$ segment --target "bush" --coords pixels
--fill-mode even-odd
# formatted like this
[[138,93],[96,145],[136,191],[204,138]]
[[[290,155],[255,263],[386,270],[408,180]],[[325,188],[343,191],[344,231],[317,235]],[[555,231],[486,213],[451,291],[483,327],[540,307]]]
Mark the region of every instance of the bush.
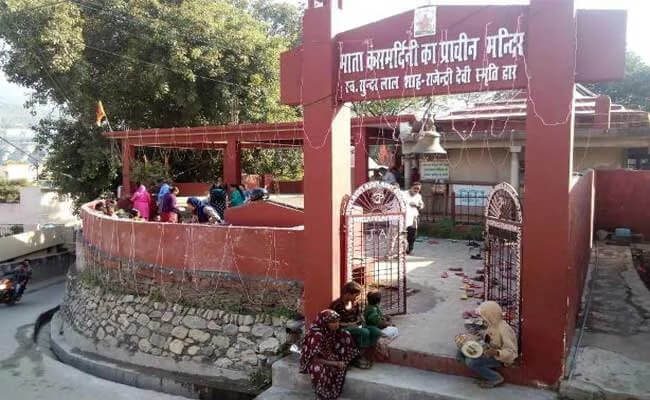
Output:
[[21,180],[9,181],[5,179],[0,179],[0,203],[20,203],[20,187],[27,186],[27,182],[25,180]]

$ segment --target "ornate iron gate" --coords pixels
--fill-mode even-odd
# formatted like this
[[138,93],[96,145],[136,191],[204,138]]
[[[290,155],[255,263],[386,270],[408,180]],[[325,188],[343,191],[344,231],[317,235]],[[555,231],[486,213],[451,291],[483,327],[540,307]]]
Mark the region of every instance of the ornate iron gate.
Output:
[[507,183],[502,183],[495,186],[488,198],[485,214],[485,236],[486,250],[484,262],[485,268],[485,299],[498,302],[502,307],[505,313],[504,318],[519,336],[521,319],[520,308],[521,299],[520,292],[521,261],[522,247],[522,210],[518,194],[512,186]]
[[382,297],[381,306],[386,314],[406,314],[406,269],[405,246],[405,216],[406,206],[405,201],[399,190],[391,185],[383,182],[368,182],[357,189],[343,204],[344,217],[346,265],[345,279],[355,281],[361,284],[366,292],[373,290],[380,290]]

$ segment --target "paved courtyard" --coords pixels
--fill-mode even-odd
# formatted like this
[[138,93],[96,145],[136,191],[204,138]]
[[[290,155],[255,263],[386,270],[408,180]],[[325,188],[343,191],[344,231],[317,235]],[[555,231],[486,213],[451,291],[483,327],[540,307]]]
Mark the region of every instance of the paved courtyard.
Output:
[[[391,343],[391,347],[396,349],[445,356],[455,356],[457,349],[454,343],[454,336],[466,331],[462,315],[463,311],[475,309],[480,302],[479,299],[471,298],[464,300],[460,299],[464,292],[462,278],[448,268],[460,268],[470,277],[476,276],[476,270],[483,267],[483,261],[470,259],[470,255],[478,253],[478,249],[468,246],[466,241],[459,241],[419,237],[413,254],[407,258],[407,287],[418,291],[407,298],[407,315],[395,317],[394,321],[400,330],[400,336]],[[443,279],[440,275],[447,270],[448,277]]]
[[592,263],[596,264],[593,274],[591,292],[591,302],[581,343],[576,355],[576,361],[571,380],[563,385],[562,393],[574,399],[592,398],[605,399],[650,399],[650,293],[641,280],[634,266],[629,247],[607,245],[600,242],[592,253]]

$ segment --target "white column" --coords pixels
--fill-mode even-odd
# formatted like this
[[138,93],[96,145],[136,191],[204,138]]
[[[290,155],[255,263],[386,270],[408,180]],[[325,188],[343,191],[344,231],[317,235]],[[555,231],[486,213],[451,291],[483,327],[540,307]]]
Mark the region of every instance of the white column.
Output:
[[410,155],[406,156],[403,155],[402,157],[404,168],[404,182],[405,188],[403,189],[407,189],[410,187],[412,175],[412,164],[411,157]]
[[520,184],[519,179],[520,159],[519,154],[521,153],[522,147],[520,146],[511,146],[510,149],[511,160],[510,177],[510,183],[517,192],[519,192],[519,186]]

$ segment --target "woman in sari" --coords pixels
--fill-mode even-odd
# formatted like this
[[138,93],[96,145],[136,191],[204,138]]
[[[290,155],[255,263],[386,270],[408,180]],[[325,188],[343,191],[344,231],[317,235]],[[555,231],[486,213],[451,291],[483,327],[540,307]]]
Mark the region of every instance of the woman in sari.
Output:
[[187,201],[187,205],[190,211],[192,212],[194,221],[201,224],[218,224],[222,222],[222,220],[214,209],[197,198],[195,197],[190,197]]
[[138,210],[140,214],[140,217],[146,221],[148,221],[150,217],[150,207],[151,197],[147,190],[145,186],[141,184],[131,198],[133,204],[132,208]]
[[229,185],[231,186],[230,195],[230,206],[232,207],[236,207],[244,204],[246,200],[246,197],[239,185]]
[[160,210],[160,222],[166,222],[175,223],[179,220],[178,216],[180,213],[176,206],[176,197],[179,193],[178,187],[172,186],[169,193],[168,193],[163,196],[162,203]]
[[170,192],[171,187],[168,183],[163,183],[160,187],[156,200],[156,204],[159,211],[162,207],[162,202],[165,195]]
[[320,312],[304,339],[300,361],[300,373],[310,373],[317,400],[330,400],[337,399],[341,394],[343,387],[347,368],[351,361],[358,356],[359,352],[352,337],[349,332],[340,329],[340,315],[334,311],[328,309]]

